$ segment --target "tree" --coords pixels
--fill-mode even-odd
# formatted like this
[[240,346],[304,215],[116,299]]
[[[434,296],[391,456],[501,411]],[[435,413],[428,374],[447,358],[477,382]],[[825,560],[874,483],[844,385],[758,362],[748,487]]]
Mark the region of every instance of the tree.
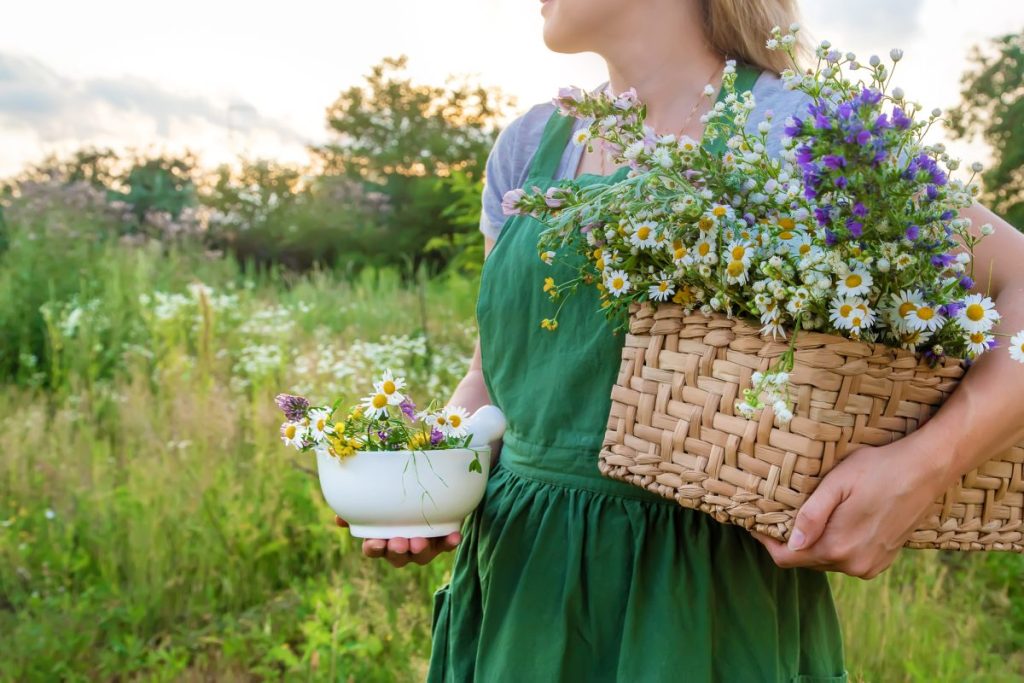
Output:
[[957,137],[971,139],[980,134],[993,150],[994,162],[982,175],[985,190],[983,196],[993,210],[1019,228],[1024,229],[1024,31],[992,39],[989,51],[975,45],[969,57],[974,67],[962,76],[961,106],[950,113],[951,127]]
[[405,56],[387,58],[372,68],[364,87],[354,86],[345,91],[327,108],[327,124],[337,140],[313,150],[322,160],[326,173],[342,175],[365,184],[368,192],[379,191],[389,196],[389,209],[378,216],[380,235],[378,250],[391,255],[390,261],[399,266],[406,277],[411,277],[424,262],[432,271],[442,268],[442,251],[425,252],[426,245],[436,238],[450,238],[454,233],[467,231],[466,226],[453,219],[446,209],[457,197],[448,184],[435,182],[460,171],[471,183],[481,178],[488,153],[497,135],[497,122],[504,106],[514,104],[514,98],[506,98],[500,92],[465,83],[451,85],[455,79],[450,76],[447,87],[417,85],[401,75],[409,59]]

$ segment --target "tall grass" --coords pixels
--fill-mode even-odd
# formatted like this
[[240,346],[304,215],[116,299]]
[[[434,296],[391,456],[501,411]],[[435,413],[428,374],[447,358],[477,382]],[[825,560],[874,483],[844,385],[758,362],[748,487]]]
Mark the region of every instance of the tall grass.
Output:
[[[103,240],[63,248],[52,240],[27,240],[23,230],[0,259],[0,306],[7,377],[0,394],[0,680],[167,680],[275,678],[358,681],[420,681],[429,651],[430,593],[445,580],[452,556],[400,569],[361,557],[358,540],[335,528],[308,462],[280,446],[274,393],[292,388],[323,399],[338,392],[354,400],[376,367],[387,364],[405,371],[415,395],[447,397],[465,368],[472,348],[475,280],[452,278],[403,289],[394,273],[365,271],[355,283],[328,271],[297,277],[280,272],[258,274],[186,249],[130,248]],[[854,681],[1010,681],[1024,677],[1024,591],[1021,558],[911,551],[871,583],[833,574]]]

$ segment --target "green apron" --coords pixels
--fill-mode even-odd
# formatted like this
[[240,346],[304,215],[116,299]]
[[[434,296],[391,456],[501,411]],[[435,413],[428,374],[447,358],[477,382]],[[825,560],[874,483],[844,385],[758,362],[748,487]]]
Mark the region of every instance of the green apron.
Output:
[[[479,506],[464,522],[450,581],[434,593],[429,682],[557,682],[646,681],[834,683],[847,682],[840,628],[826,573],[806,568],[779,569],[759,542],[741,527],[725,524],[638,487],[602,476],[597,467],[624,339],[603,316],[596,287],[583,285],[561,308],[557,331],[544,330],[539,323],[557,306],[542,289],[545,276],[564,282],[574,271],[558,259],[572,256],[559,251],[553,266],[539,259],[536,240],[543,224],[528,216],[509,216],[483,266],[477,308],[484,379],[490,396],[508,419],[502,450]],[[524,187],[549,188],[572,131],[573,119],[555,110],[547,123]],[[606,176],[585,173],[576,180],[582,184],[618,181],[629,171],[625,166]],[[738,70],[737,91],[751,88],[759,72],[745,66]]]

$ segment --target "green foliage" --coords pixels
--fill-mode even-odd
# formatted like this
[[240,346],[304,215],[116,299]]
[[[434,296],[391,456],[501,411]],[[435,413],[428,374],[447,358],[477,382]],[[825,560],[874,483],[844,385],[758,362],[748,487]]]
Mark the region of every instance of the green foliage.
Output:
[[354,86],[342,92],[327,110],[327,124],[338,140],[317,149],[328,169],[382,184],[391,175],[444,175],[462,168],[472,175],[479,175],[495,137],[494,124],[500,118],[504,104],[513,104],[515,100],[502,95],[499,90],[462,82],[450,88],[414,84],[400,76],[409,59],[403,55],[396,58],[385,58],[370,71],[364,87]]
[[465,173],[458,171],[446,178],[438,179],[438,183],[447,185],[454,198],[441,214],[459,229],[449,235],[432,237],[423,248],[426,253],[440,253],[449,271],[467,275],[479,275],[484,258],[484,240],[479,228],[481,212],[481,195],[483,191],[483,179],[474,179]]
[[959,137],[969,139],[980,135],[991,147],[995,163],[982,174],[985,189],[983,197],[994,210],[1020,229],[1024,229],[1024,31],[995,38],[985,47],[974,46],[970,55],[972,66],[961,78],[961,105],[951,112],[951,128]]
[[[366,183],[368,191],[381,191],[388,199],[387,209],[376,216],[382,229],[380,246],[391,264],[402,265],[401,253],[410,255],[406,275],[416,272],[425,261],[429,273],[436,273],[446,265],[442,258],[452,250],[439,248],[445,242],[458,246],[472,244],[476,227],[460,221],[449,207],[461,198],[459,184],[478,180],[497,133],[495,125],[505,104],[515,102],[495,90],[463,83],[447,88],[414,84],[402,75],[408,57],[384,58],[367,76],[365,87],[354,86],[343,92],[327,111],[327,124],[338,140],[317,149],[326,170]],[[447,180],[461,174],[463,179],[438,184],[434,179]]]
[[128,189],[124,193],[112,189],[107,191],[111,199],[118,199],[129,205],[135,217],[137,225],[141,225],[148,213],[154,211],[166,212],[174,219],[178,218],[185,207],[195,205],[196,197],[194,185],[191,176],[195,163],[193,158],[171,158],[157,157],[138,161],[131,169],[124,181]]

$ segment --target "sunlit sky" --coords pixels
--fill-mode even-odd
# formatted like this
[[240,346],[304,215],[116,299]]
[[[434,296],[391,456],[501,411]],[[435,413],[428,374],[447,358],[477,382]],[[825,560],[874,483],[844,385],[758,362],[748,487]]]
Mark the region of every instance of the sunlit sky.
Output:
[[[509,119],[538,102],[549,100],[562,85],[593,87],[608,77],[603,60],[593,53],[566,55],[549,51],[543,42],[540,3],[536,0],[371,0],[366,2],[294,0],[288,3],[182,0],[161,6],[125,0],[43,0],[6,5],[0,28],[0,176],[9,174],[53,151],[63,152],[85,144],[196,151],[205,165],[233,161],[239,154],[306,162],[305,145],[327,141],[323,111],[346,88],[357,83],[385,56],[409,55],[408,76],[415,82],[443,85],[450,74],[460,75],[517,97]],[[959,82],[970,46],[1006,32],[1024,30],[1024,1],[1012,0],[802,0],[803,24],[813,36],[864,57],[897,46],[906,51],[893,82],[927,107],[949,107],[959,100]],[[983,145],[951,144],[951,152],[969,161],[987,158]]]

